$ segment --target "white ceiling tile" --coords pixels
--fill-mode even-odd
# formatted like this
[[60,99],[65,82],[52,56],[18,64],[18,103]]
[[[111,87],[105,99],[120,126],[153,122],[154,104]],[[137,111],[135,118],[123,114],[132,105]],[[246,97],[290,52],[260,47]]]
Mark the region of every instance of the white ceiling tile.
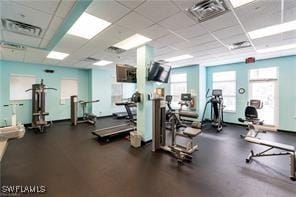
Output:
[[20,34],[15,33],[6,31],[3,31],[3,36],[5,41],[7,41],[20,44],[26,45],[34,47],[38,47],[41,41],[41,39],[39,38],[27,36]]
[[193,25],[189,27],[176,31],[176,33],[180,34],[182,36],[187,39],[190,39],[194,37],[200,36],[207,33],[207,31],[202,27],[198,24],[194,24],[196,25]]
[[25,52],[24,50],[16,50],[4,48],[1,48],[1,52],[2,52],[3,59],[7,60],[16,61],[23,61]]
[[51,40],[54,35],[56,32],[60,27],[63,21],[63,19],[59,17],[55,17],[57,16],[53,17],[53,18],[48,27],[45,31],[45,33],[44,33],[42,38],[44,39]]
[[48,52],[49,51],[40,50],[31,48],[27,48],[25,52],[24,62],[29,63],[42,63],[45,57],[47,56]]
[[228,27],[240,25],[239,24],[237,20],[233,14],[233,13],[229,11],[229,12],[226,13],[222,15],[204,22],[200,24],[203,26],[203,27],[212,32],[219,30],[224,29]]
[[105,47],[104,48],[111,46],[116,43],[125,39],[136,33],[132,31],[127,28],[123,27],[119,25],[112,25],[94,38],[90,41],[99,48]]
[[189,8],[191,8],[194,4],[198,2],[200,0],[172,0],[172,2],[174,2],[180,9],[184,11]]
[[140,15],[134,12],[132,12],[120,20],[117,24],[124,27],[134,31],[140,31],[152,25],[153,23],[153,22],[143,16]]
[[55,65],[60,61],[58,60],[46,58],[42,61],[42,64],[51,65]]
[[195,24],[196,24],[195,21],[187,16],[187,15],[182,12],[179,12],[179,13],[172,16],[160,22],[161,25],[171,30],[175,31],[180,30],[184,28],[186,28]]
[[62,0],[56,12],[56,16],[60,17],[65,18],[72,8],[73,6],[76,2],[75,0],[65,0],[67,1]]
[[44,1],[36,0],[13,0],[12,2],[20,4],[24,6],[38,10],[46,13],[53,14],[54,14],[56,9],[59,4],[60,0],[42,0]]
[[177,43],[184,42],[184,40],[177,36],[173,34],[167,34],[169,35],[160,38],[155,41],[161,45],[175,45]]
[[[247,32],[262,28],[273,25],[280,24],[281,22],[280,12],[275,14],[269,15],[262,15],[259,17],[249,18],[249,20],[242,21],[242,22]],[[256,20],[253,19],[256,18]]]
[[223,39],[221,39],[222,42],[227,45],[231,45],[231,44],[244,41],[248,41],[248,37],[244,34],[238,34],[240,35],[236,35],[229,38]]
[[131,9],[133,9],[137,7],[145,1],[146,0],[115,0],[118,2]]
[[25,23],[33,25],[40,27],[44,30],[48,25],[50,21],[52,16],[51,15],[37,10],[14,3],[8,1],[4,1],[3,3],[2,1],[1,16],[3,18],[7,18]]
[[138,13],[150,19],[154,22],[158,22],[162,20],[179,12],[180,11],[178,7],[173,4],[172,2],[168,1],[161,1],[149,0],[142,4],[134,10]]
[[63,66],[72,66],[76,64],[79,60],[67,58],[63,60],[58,62],[56,65]]
[[124,6],[112,0],[107,0],[109,1],[93,1],[89,6],[86,11],[88,13],[102,19],[107,21],[113,23],[128,13],[130,10]]
[[296,29],[295,31],[291,31],[284,33],[283,34],[283,40],[292,39],[296,38]]
[[54,49],[52,50],[66,53],[70,53],[78,49],[87,42],[87,40],[79,37],[67,34],[66,33],[63,37],[54,48]]
[[41,40],[39,47],[43,49],[46,48],[49,42],[50,41],[46,39],[42,39],[44,40]]
[[[292,8],[290,8],[285,10],[284,13],[284,22],[288,22],[294,20],[296,20],[296,7]],[[295,0],[294,2],[296,2]]]
[[157,24],[153,25],[139,32],[141,34],[147,37],[148,37],[153,40],[158,38],[169,34],[169,31],[166,29]]
[[217,38],[221,40],[222,39],[231,38],[229,37],[235,36],[240,34],[244,34],[244,32],[241,27],[240,25],[235,25],[237,26],[234,26],[223,29],[213,32],[212,32]]
[[67,58],[72,58],[82,60],[80,59],[85,59],[85,58],[90,56],[96,52],[98,50],[96,45],[94,45],[89,42],[88,43],[80,48],[74,52],[73,51],[73,55],[71,52],[71,55]]
[[256,0],[255,2],[247,4],[243,6],[239,7],[235,9],[236,14],[237,14],[241,21],[244,21],[252,19],[252,20],[260,18],[263,16],[272,15],[275,13],[280,13],[281,9],[281,0]]

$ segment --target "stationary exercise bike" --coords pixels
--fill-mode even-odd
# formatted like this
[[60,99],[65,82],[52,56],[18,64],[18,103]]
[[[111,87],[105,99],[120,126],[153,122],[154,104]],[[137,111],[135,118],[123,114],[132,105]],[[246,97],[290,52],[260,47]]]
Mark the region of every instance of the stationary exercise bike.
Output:
[[[256,137],[260,131],[258,130],[256,126],[259,125],[263,125],[264,121],[259,119],[258,116],[258,110],[263,108],[263,103],[260,101],[262,100],[253,100],[255,99],[251,100],[247,103],[247,107],[245,109],[245,118],[239,118],[238,121],[243,123],[246,122],[248,123],[248,127],[247,129],[250,135],[252,133],[253,136]],[[240,134],[241,138],[245,138],[247,136],[245,135],[241,135]],[[262,132],[264,132],[263,130]]]
[[217,128],[217,132],[221,132],[223,129],[223,109],[224,111],[223,99],[222,90],[220,89],[216,89],[212,90],[212,95],[210,96],[208,96],[209,90],[210,89],[208,89],[206,98],[210,98],[209,99],[206,103],[203,113],[202,120],[202,125],[204,125],[208,120],[205,119],[205,116],[208,104],[209,105],[211,105],[211,116],[210,121],[212,125],[212,126]]

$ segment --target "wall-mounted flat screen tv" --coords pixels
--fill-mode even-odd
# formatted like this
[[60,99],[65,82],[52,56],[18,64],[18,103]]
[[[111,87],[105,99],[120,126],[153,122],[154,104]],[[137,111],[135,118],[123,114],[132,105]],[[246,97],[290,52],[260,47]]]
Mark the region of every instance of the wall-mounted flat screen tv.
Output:
[[117,64],[116,66],[116,70],[117,82],[134,83],[138,82],[137,81],[136,72],[136,67],[125,64]]
[[164,63],[154,62],[152,62],[148,75],[148,80],[151,81],[155,81],[164,83],[168,83],[168,82],[170,75],[171,70],[171,66],[168,65]]

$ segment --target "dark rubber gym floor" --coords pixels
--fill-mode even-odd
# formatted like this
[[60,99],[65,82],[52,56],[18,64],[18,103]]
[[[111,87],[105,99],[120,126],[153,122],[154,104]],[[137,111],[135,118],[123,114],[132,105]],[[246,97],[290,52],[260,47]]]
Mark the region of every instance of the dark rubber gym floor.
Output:
[[[11,141],[2,162],[2,185],[47,185],[47,192],[45,196],[113,196],[142,197],[146,196],[187,197],[224,196],[228,197],[255,196],[296,196],[296,183],[289,180],[289,160],[287,156],[267,158],[260,158],[250,164],[245,164],[245,159],[252,147],[259,147],[247,143],[240,138],[239,134],[246,133],[243,127],[227,125],[222,133],[218,134],[214,131],[206,130],[198,139],[200,150],[194,153],[194,161],[178,168],[177,162],[170,155],[159,152],[153,154],[150,143],[139,149],[131,148],[128,140],[122,139],[113,141],[106,144],[97,142],[91,132],[94,127],[87,124],[81,124],[76,127],[71,127],[68,122],[57,122],[44,134],[36,134],[29,130],[23,139]],[[269,139],[289,144],[296,145],[296,135],[284,133],[275,134],[260,134],[262,138]],[[98,119],[97,128],[101,128],[120,123],[110,118]]]

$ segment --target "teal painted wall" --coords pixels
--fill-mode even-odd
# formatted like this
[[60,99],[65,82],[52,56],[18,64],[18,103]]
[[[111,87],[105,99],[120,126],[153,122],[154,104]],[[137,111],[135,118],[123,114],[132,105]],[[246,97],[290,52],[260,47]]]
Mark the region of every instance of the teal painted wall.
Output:
[[248,100],[248,74],[249,69],[265,67],[277,67],[279,74],[279,129],[287,130],[296,131],[296,90],[295,86],[296,82],[296,56],[289,56],[287,57],[276,58],[257,61],[253,64],[238,63],[211,67],[206,67],[207,83],[207,90],[208,88],[212,89],[212,76],[213,72],[226,71],[232,70],[236,71],[237,77],[237,89],[242,88],[246,89],[246,93],[242,95],[237,93],[236,108],[236,113],[224,113],[224,121],[229,122],[238,123],[237,119],[244,116],[244,111],[246,104]]
[[[10,84],[10,74],[31,75],[36,76],[38,84],[42,78],[44,82],[48,87],[53,87],[58,89],[58,91],[48,91],[46,95],[46,111],[50,113],[48,119],[53,120],[67,119],[70,118],[70,101],[67,99],[65,104],[61,106],[60,97],[60,87],[61,79],[67,78],[78,79],[79,84],[78,91],[78,95],[80,99],[84,99],[88,100],[91,94],[89,87],[90,70],[61,67],[49,65],[29,64],[19,62],[5,61],[0,61],[2,69],[2,72],[0,72],[0,83],[1,93],[0,97],[2,100],[2,105],[10,103],[9,98]],[[22,121],[24,123],[31,123],[31,100],[19,101],[25,105],[18,110],[17,119]],[[6,108],[1,111],[2,116],[0,120],[0,125],[3,125],[5,119],[7,119],[10,124],[11,110]],[[48,74],[43,71],[46,69],[52,69],[56,71],[52,74]]]
[[181,67],[172,69],[172,74],[185,73],[187,74],[187,89],[188,93],[191,93],[196,96],[197,99],[196,104],[196,111],[199,112],[199,93],[200,95],[199,88],[200,84],[199,77],[199,66],[197,65],[190,65],[192,66]]
[[[90,82],[91,90],[92,95],[89,97],[93,99],[91,100],[95,100],[99,99],[101,101],[92,105],[92,111],[95,115],[100,116],[109,116],[113,114],[115,112],[124,112],[126,111],[124,107],[125,106],[117,106],[112,104],[112,85],[114,78],[116,75],[115,70],[99,69],[92,69],[91,72]],[[134,88],[131,84],[123,83],[123,91],[131,97],[132,96],[131,92],[135,92],[135,85]]]
[[91,81],[92,87],[92,100],[96,100],[98,99],[101,101],[97,103],[94,103],[92,107],[92,111],[95,115],[100,116],[108,116],[112,114],[112,104],[111,97],[112,91],[111,93],[112,81],[112,71],[108,70],[98,69],[92,69],[91,73],[91,77],[92,83]]

